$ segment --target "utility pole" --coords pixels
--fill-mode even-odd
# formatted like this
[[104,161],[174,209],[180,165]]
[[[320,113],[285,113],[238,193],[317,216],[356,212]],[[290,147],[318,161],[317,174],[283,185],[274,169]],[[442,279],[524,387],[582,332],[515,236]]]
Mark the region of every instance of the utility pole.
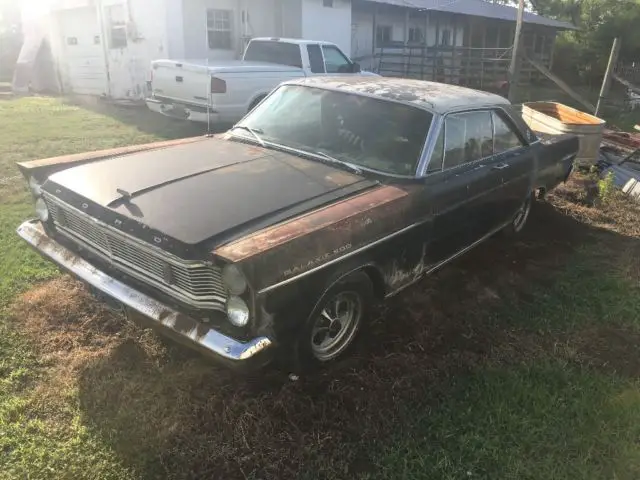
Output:
[[508,99],[513,103],[515,100],[517,87],[519,82],[520,62],[520,51],[522,32],[522,28],[524,13],[524,0],[519,0],[518,5],[517,21],[516,26],[511,62],[508,75],[509,85]]
[[612,75],[616,65],[621,45],[620,38],[615,38],[612,47],[609,60],[601,89],[598,100],[595,112],[595,116],[598,116],[600,112],[603,105],[603,102],[608,93],[610,88]]

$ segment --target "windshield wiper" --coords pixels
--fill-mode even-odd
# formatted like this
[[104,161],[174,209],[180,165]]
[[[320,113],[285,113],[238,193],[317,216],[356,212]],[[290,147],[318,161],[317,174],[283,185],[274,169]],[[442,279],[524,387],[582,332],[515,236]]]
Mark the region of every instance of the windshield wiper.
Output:
[[258,129],[258,130],[252,128],[245,125],[235,125],[232,129],[232,130],[237,129],[241,129],[247,131],[252,134],[254,138],[258,141],[262,147],[266,147],[266,145],[264,141],[260,136],[259,134],[264,132],[263,131]]
[[358,174],[362,174],[362,169],[355,165],[338,159],[324,152],[320,151],[317,151],[310,154],[322,157],[330,163],[336,165],[340,165],[345,167],[353,173]]

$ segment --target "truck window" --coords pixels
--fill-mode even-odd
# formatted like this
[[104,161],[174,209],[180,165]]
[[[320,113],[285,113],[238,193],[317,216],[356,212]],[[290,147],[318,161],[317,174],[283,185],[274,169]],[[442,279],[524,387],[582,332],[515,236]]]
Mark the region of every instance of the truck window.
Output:
[[307,46],[310,63],[311,73],[325,73],[325,69],[324,62],[321,50],[319,45],[315,44],[311,44]]
[[494,135],[494,152],[497,154],[516,148],[522,147],[523,144],[514,130],[498,112],[495,111],[491,114],[493,115]]
[[491,112],[487,111],[479,111],[448,115],[445,122],[446,131],[444,168],[448,169],[493,155],[493,132]]
[[252,61],[273,63],[295,67],[302,68],[302,60],[299,46],[295,44],[273,41],[254,41],[249,44],[245,53],[244,61]]
[[342,53],[339,49],[331,45],[323,45],[322,47],[327,73],[349,73],[351,70],[351,63]]

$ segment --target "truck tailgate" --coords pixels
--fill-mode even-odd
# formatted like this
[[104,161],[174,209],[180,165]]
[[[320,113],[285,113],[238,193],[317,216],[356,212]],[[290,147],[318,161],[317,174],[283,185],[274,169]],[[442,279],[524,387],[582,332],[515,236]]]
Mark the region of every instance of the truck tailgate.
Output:
[[153,62],[153,67],[152,90],[154,95],[173,100],[189,104],[206,105],[207,103],[210,91],[210,75],[207,67],[197,65],[171,61]]

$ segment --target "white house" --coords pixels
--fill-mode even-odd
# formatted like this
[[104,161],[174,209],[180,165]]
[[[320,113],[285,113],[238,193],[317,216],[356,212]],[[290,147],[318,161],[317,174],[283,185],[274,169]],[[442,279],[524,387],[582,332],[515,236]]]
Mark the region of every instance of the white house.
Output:
[[[383,44],[463,46],[479,42],[478,29],[470,32],[468,17],[491,18],[504,23],[503,43],[510,45],[515,9],[478,0],[287,0],[49,0],[49,10],[41,19],[57,68],[59,81],[63,91],[120,98],[140,99],[145,96],[151,61],[159,58],[206,60],[212,61],[237,58],[250,38],[259,36],[292,37],[333,42],[357,59],[366,67],[375,67],[374,58]],[[571,27],[529,13],[525,21],[549,28],[549,38],[554,38],[556,29]]]

